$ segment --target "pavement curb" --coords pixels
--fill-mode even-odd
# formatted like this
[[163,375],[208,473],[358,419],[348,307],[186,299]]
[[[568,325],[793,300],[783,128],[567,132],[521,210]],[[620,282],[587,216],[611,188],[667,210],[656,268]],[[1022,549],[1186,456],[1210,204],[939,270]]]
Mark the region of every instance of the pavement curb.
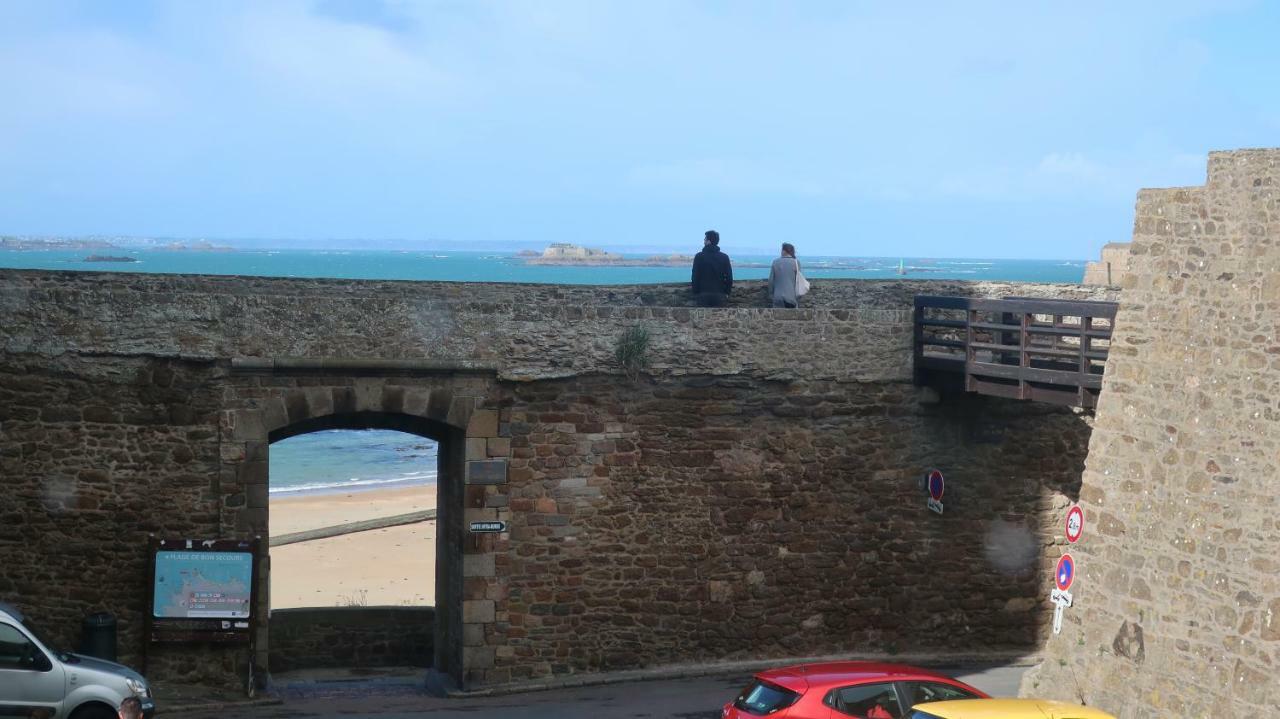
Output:
[[276,697],[265,697],[254,699],[247,699],[243,701],[236,701],[232,700],[211,702],[183,704],[174,704],[170,705],[162,704],[157,707],[157,715],[176,715],[186,712],[193,712],[200,711],[204,712],[253,707],[272,706],[283,704],[283,699]]
[[505,684],[469,690],[450,690],[445,693],[450,698],[475,698],[529,693],[571,688],[684,678],[724,676],[753,673],[770,668],[806,663],[838,661],[870,661],[914,665],[926,668],[943,668],[961,664],[999,664],[1017,666],[1033,666],[1042,660],[1041,653],[1009,652],[987,653],[923,654],[884,654],[830,655],[814,657],[765,659],[707,664],[672,665],[641,670],[632,670],[603,674],[591,674],[533,682]]

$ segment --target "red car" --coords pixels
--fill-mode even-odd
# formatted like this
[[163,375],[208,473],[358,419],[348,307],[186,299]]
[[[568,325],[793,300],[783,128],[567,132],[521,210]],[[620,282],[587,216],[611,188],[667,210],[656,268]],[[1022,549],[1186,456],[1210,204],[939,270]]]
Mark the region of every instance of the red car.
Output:
[[763,716],[790,719],[899,719],[910,715],[911,707],[918,703],[956,699],[987,698],[986,694],[971,686],[939,673],[911,666],[868,662],[831,662],[799,665],[769,670],[756,674],[752,683],[733,701],[723,706],[723,719],[750,719]]

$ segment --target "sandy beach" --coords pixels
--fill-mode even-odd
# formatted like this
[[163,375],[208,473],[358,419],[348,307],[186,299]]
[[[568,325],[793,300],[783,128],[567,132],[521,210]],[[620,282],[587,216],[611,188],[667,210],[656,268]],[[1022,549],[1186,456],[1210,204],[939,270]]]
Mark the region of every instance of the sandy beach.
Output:
[[[435,521],[356,533],[276,547],[271,550],[271,604],[272,608],[361,605],[434,605]],[[272,535],[277,535],[429,509],[436,506],[435,485],[417,487],[271,498],[270,521]]]

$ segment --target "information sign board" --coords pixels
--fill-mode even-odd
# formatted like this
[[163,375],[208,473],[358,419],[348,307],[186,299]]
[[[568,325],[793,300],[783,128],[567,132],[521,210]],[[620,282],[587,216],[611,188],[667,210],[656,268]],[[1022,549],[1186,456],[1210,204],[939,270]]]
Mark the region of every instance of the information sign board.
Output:
[[148,635],[151,642],[201,642],[249,643],[255,608],[258,540],[153,540],[151,551],[151,594]]

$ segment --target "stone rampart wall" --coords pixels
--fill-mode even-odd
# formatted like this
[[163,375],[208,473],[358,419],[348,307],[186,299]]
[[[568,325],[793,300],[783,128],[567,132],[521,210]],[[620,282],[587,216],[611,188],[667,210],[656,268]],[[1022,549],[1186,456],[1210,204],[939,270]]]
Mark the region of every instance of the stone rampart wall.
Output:
[[1087,263],[1083,281],[1084,285],[1101,285],[1117,287],[1122,285],[1129,270],[1129,243],[1109,243],[1102,248],[1100,261]]
[[433,649],[432,636],[435,610],[431,607],[403,607],[393,606],[373,607],[354,606],[348,607],[295,608],[272,611],[271,620],[270,668],[274,673],[302,669],[344,667],[364,668],[385,667],[430,667]]
[[[0,271],[0,312],[10,320],[0,326],[0,345],[10,354],[57,355],[68,352],[214,359],[238,356],[454,360],[498,367],[503,378],[528,379],[619,371],[613,357],[615,340],[624,327],[643,322],[652,332],[651,372],[661,374],[749,374],[754,376],[873,381],[910,377],[911,301],[916,293],[1047,296],[1100,299],[1116,296],[1105,288],[1017,283],[897,282],[830,281],[819,283],[809,307],[801,310],[688,308],[683,286],[593,287],[279,279]],[[735,299],[743,303],[764,293],[748,286]]]
[[[1045,605],[1035,583],[1054,551],[1055,514],[1074,497],[1090,423],[1087,413],[965,396],[933,404],[910,385],[911,298],[916,292],[1007,295],[1054,294],[1053,286],[832,282],[832,304],[801,310],[686,308],[649,301],[683,297],[676,288],[577,288],[0,272],[0,347],[0,468],[8,490],[0,496],[0,600],[16,601],[55,636],[70,642],[84,614],[104,608],[121,617],[121,658],[138,663],[146,588],[146,537],[265,534],[268,431],[342,411],[419,415],[465,435],[465,459],[503,466],[501,474],[465,488],[465,520],[506,519],[511,531],[467,543],[458,593],[462,658],[472,685],[581,672],[713,659],[847,653],[878,655],[927,650],[1031,652],[1039,647]],[[231,357],[300,357],[319,359],[433,359],[460,367],[493,365],[498,375],[360,375],[352,370],[302,373],[238,372]],[[226,679],[244,664],[232,652],[177,647],[153,650],[151,672],[166,678]],[[631,382],[612,363],[612,337],[637,319],[649,325],[656,344],[651,371]],[[918,480],[931,465],[948,472],[947,515],[928,514]],[[1102,300],[1109,290],[1063,290],[1059,295]]]
[[1280,464],[1280,343],[1276,342],[1280,309],[1280,149],[1211,154],[1207,184],[1202,187],[1141,191],[1138,200],[1130,262],[1081,491],[1086,518],[1085,537],[1073,551],[1078,560],[1078,576],[1062,634],[1049,639],[1044,665],[1024,684],[1024,691],[1086,701],[1128,719],[1150,719],[1179,716],[1280,716],[1280,683],[1275,679],[1280,650],[1280,534],[1275,495]]
[[[471,580],[466,596],[495,621],[471,649],[494,658],[485,680],[501,682],[555,674],[696,661],[838,654],[886,657],[902,652],[1025,654],[1037,650],[1045,607],[1036,590],[1058,528],[1048,520],[1076,497],[1089,417],[1058,408],[970,396],[922,406],[912,386],[899,383],[777,382],[721,377],[693,377],[671,382],[622,385],[608,378],[582,378],[515,386],[510,399],[511,471],[502,504],[509,504],[510,539],[495,541],[496,576]],[[927,467],[947,471],[946,515],[930,514],[920,482]]]

